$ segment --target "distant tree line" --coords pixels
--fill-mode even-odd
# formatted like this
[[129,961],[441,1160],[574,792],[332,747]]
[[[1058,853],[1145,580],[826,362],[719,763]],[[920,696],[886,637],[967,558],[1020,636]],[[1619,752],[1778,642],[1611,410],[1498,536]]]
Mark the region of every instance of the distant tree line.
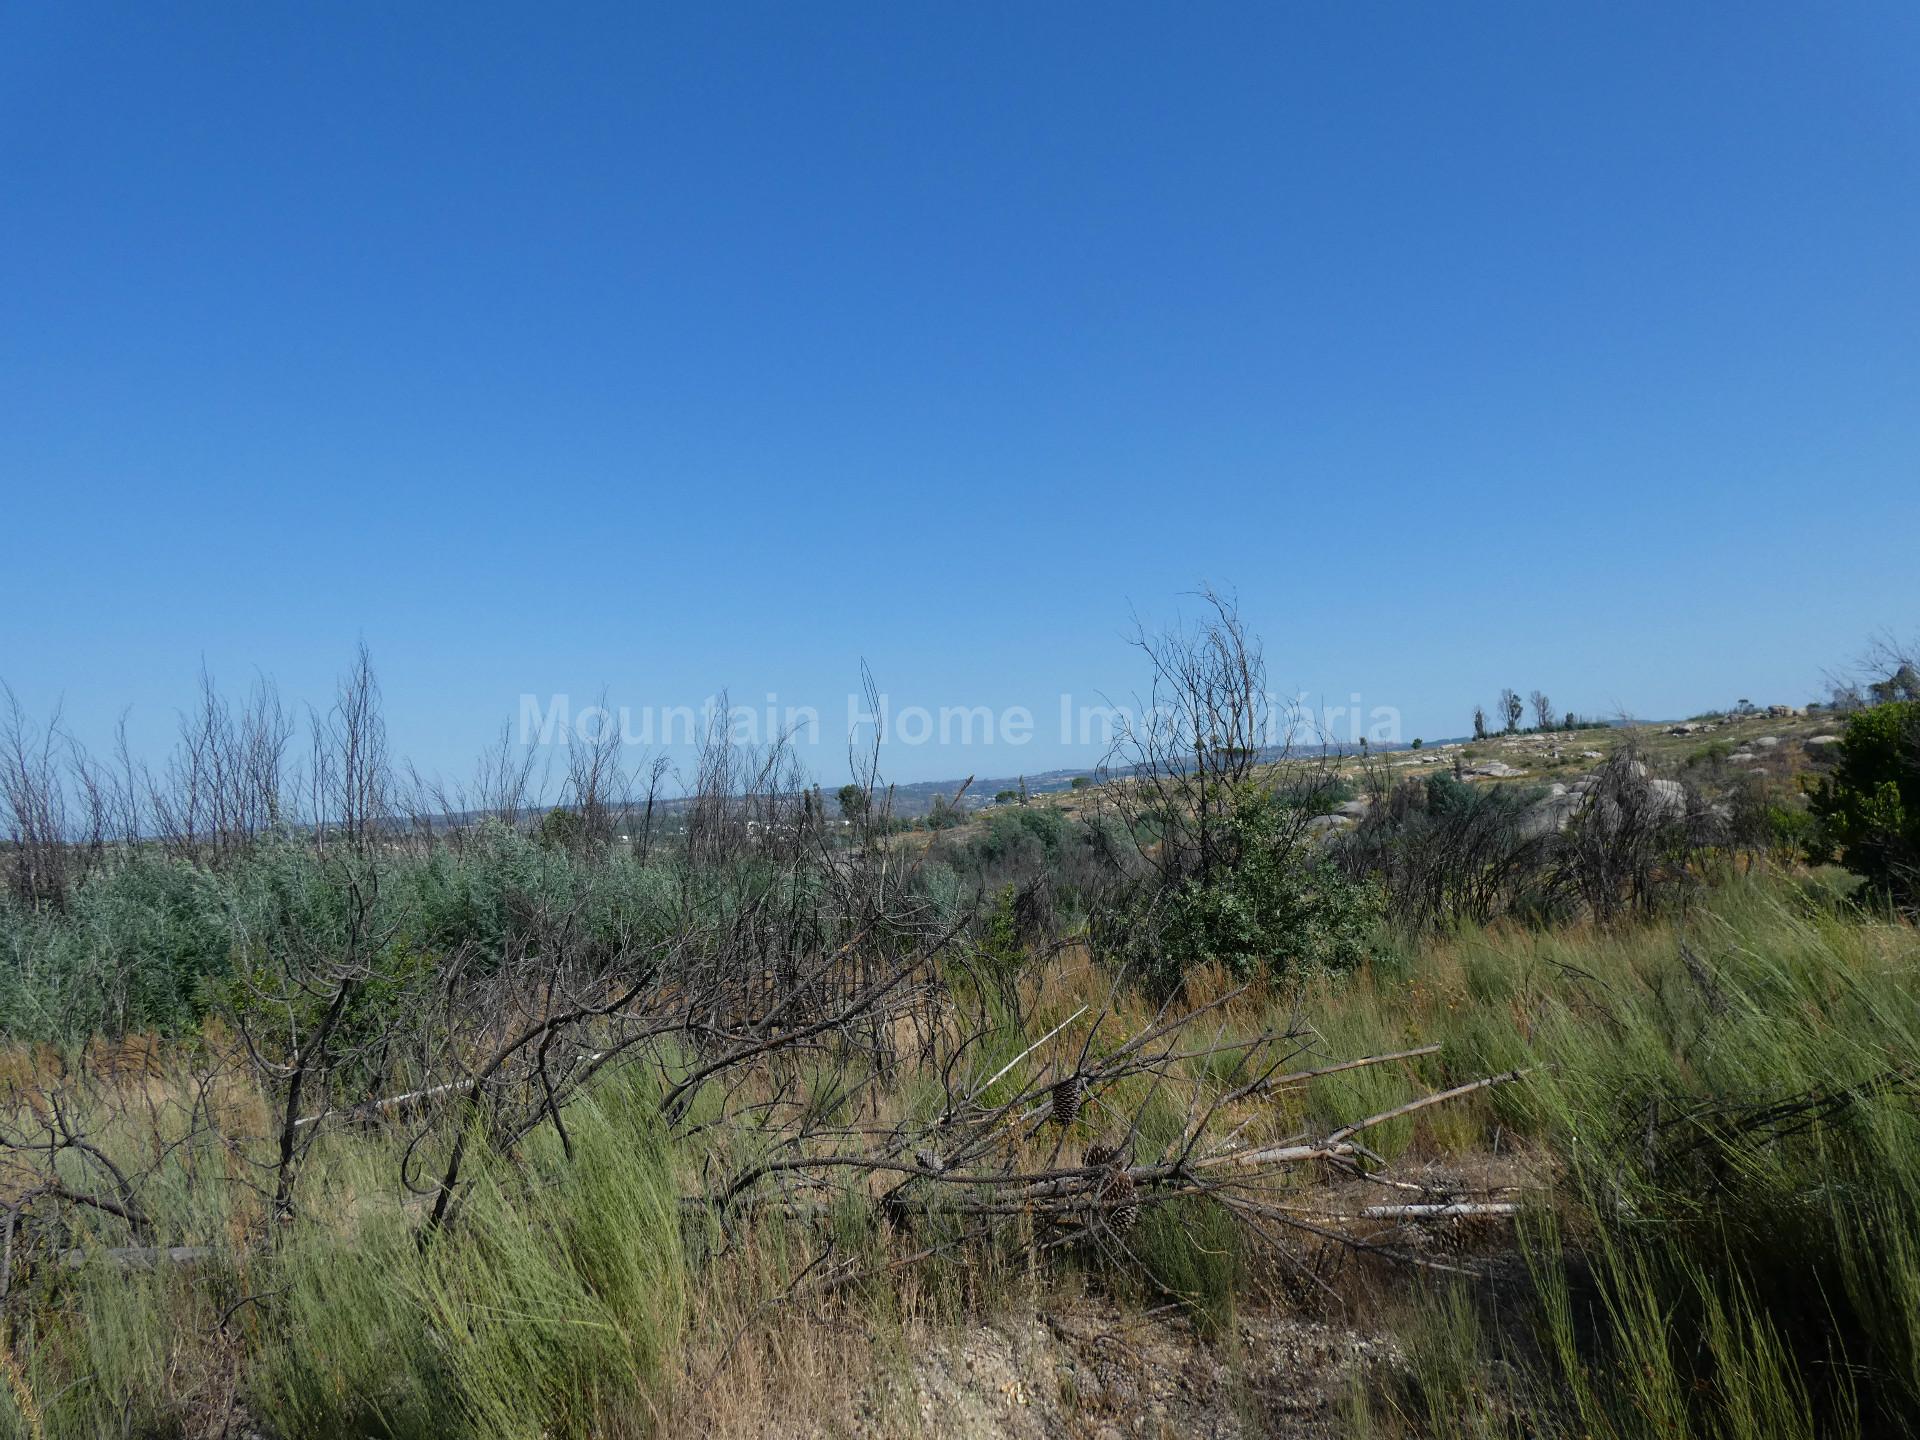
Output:
[[[1544,692],[1535,688],[1524,702],[1517,690],[1510,688],[1502,688],[1492,712],[1492,721],[1500,726],[1499,734],[1546,733],[1597,727],[1605,722],[1582,718],[1570,710],[1556,716],[1551,698]],[[1489,713],[1485,707],[1476,705],[1472,713],[1473,739],[1480,740],[1490,739]],[[1522,730],[1530,709],[1533,722],[1528,731]]]

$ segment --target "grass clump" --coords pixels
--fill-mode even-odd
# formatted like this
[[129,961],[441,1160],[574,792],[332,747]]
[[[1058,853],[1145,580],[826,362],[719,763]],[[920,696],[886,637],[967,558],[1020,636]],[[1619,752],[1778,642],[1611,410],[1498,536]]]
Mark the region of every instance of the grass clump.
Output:
[[570,1164],[549,1139],[524,1172],[490,1167],[462,1203],[457,1227],[424,1245],[397,1208],[361,1227],[350,1240],[318,1233],[274,1262],[283,1288],[259,1320],[252,1396],[260,1413],[279,1416],[294,1435],[638,1435],[651,1432],[689,1316],[689,1266],[668,1150],[643,1106],[617,1094],[579,1103],[569,1111]]
[[1920,972],[1920,942],[1911,929],[1809,907],[1783,886],[1731,884],[1688,923],[1598,935],[1487,934],[1465,937],[1440,955],[1456,969],[1439,983],[1478,990],[1483,1002],[1467,1013],[1423,1007],[1460,1067],[1521,1060],[1537,1068],[1528,1083],[1501,1095],[1502,1123],[1553,1154],[1562,1183],[1529,1234],[1527,1328],[1536,1351],[1531,1389],[1558,1398],[1547,1433],[1640,1437],[1705,1434],[1757,1440],[1815,1435],[1911,1434],[1920,1404],[1914,1361],[1920,1334],[1915,1236],[1920,1234],[1920,1110],[1915,1106],[1920,1023],[1910,999]]

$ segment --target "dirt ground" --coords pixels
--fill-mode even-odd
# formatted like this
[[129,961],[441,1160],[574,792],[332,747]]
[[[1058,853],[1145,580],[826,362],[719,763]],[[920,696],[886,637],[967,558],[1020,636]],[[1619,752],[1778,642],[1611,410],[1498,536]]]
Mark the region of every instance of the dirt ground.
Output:
[[[1241,1322],[1232,1337],[1203,1344],[1183,1320],[1167,1315],[1129,1318],[1082,1307],[1017,1322],[972,1327],[956,1335],[930,1341],[913,1363],[910,1383],[923,1435],[1029,1440],[1059,1436],[1106,1440],[1135,1436],[1233,1440],[1255,1436],[1330,1437],[1338,1434],[1339,1403],[1354,1374],[1388,1357],[1383,1341],[1312,1320],[1262,1317]],[[885,1430],[863,1429],[856,1433],[879,1437]]]

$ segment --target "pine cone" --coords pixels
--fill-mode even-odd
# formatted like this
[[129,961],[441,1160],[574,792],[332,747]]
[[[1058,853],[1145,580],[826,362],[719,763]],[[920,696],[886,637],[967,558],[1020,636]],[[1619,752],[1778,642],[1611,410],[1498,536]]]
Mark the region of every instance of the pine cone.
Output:
[[1138,1224],[1139,1206],[1135,1201],[1136,1185],[1124,1169],[1115,1167],[1103,1180],[1097,1195],[1102,1208],[1100,1214],[1108,1228],[1117,1235],[1125,1236]]
[[1057,1081],[1051,1089],[1052,1119],[1063,1127],[1070,1126],[1079,1116],[1084,1099],[1085,1083],[1083,1076],[1076,1074]]

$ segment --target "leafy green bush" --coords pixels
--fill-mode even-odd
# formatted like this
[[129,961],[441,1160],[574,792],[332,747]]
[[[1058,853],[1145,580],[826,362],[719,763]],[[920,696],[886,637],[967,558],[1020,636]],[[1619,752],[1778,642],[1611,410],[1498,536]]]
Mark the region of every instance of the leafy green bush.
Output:
[[[296,837],[264,840],[249,854],[215,871],[144,849],[85,878],[64,911],[32,909],[0,900],[0,1033],[23,1039],[62,1040],[140,1030],[178,1033],[193,1028],[217,1000],[237,994],[227,984],[251,958],[296,945],[314,953],[346,943],[349,889],[338,860]],[[379,964],[396,979],[429,972],[439,958],[460,950],[496,964],[532,937],[542,918],[565,916],[587,953],[613,957],[624,944],[662,939],[682,926],[715,919],[767,882],[748,862],[688,874],[674,857],[643,864],[623,855],[598,855],[540,840],[493,821],[476,829],[459,849],[439,844],[424,854],[377,855],[359,881],[378,879],[372,927],[383,940]]]
[[1837,847],[1841,863],[1865,877],[1875,891],[1905,904],[1920,902],[1920,701],[1898,701],[1864,710],[1848,720],[1837,765],[1815,793],[1812,804],[1826,837]]
[[538,843],[545,849],[571,851],[581,848],[586,838],[586,821],[578,812],[556,805],[543,817],[537,833]]
[[1018,858],[1056,860],[1069,841],[1073,823],[1062,811],[1049,807],[1030,807],[992,815],[989,819],[983,836],[970,847],[972,854],[984,863],[995,864]]
[[1269,791],[1248,789],[1236,797],[1225,819],[1221,850],[1233,858],[1209,875],[1192,877],[1151,901],[1137,932],[1147,951],[1139,960],[1150,982],[1170,990],[1193,966],[1216,961],[1238,977],[1300,978],[1317,972],[1347,970],[1364,959],[1367,939],[1379,916],[1378,896],[1371,886],[1345,877],[1327,858],[1295,842],[1282,817],[1283,802]]
[[1337,774],[1311,773],[1290,782],[1283,782],[1272,792],[1275,803],[1313,815],[1331,814],[1340,805],[1355,799],[1359,792],[1352,780]]
[[1495,793],[1490,790],[1484,792],[1446,772],[1436,772],[1426,778],[1426,813],[1438,816],[1464,814],[1472,810],[1481,795]]
[[65,914],[0,904],[0,1031],[18,1037],[44,1040],[77,1038],[97,1031],[120,1033],[130,1029],[181,1029],[198,1021],[209,999],[207,983],[228,973],[233,946],[221,881],[211,874],[156,855],[143,855],[120,867],[95,874],[78,888]]
[[1686,758],[1685,763],[1689,768],[1703,766],[1715,766],[1725,763],[1733,753],[1734,747],[1729,741],[1722,739],[1712,741],[1692,751]]
[[1765,817],[1771,848],[1784,855],[1797,856],[1803,854],[1814,841],[1817,822],[1810,811],[1796,806],[1775,802],[1766,806]]
[[[944,866],[955,884],[981,898],[1010,886],[1029,891],[1041,881],[1055,914],[1071,917],[1087,914],[1121,877],[1120,857],[1133,849],[1119,823],[1106,816],[1072,817],[1053,807],[1032,806],[999,808],[986,814],[983,824],[939,842],[926,876]],[[929,879],[923,875],[920,888],[939,900]]]
[[980,958],[988,979],[1005,989],[1016,982],[1025,958],[1020,925],[1018,887],[1009,884],[1000,887],[981,923]]

